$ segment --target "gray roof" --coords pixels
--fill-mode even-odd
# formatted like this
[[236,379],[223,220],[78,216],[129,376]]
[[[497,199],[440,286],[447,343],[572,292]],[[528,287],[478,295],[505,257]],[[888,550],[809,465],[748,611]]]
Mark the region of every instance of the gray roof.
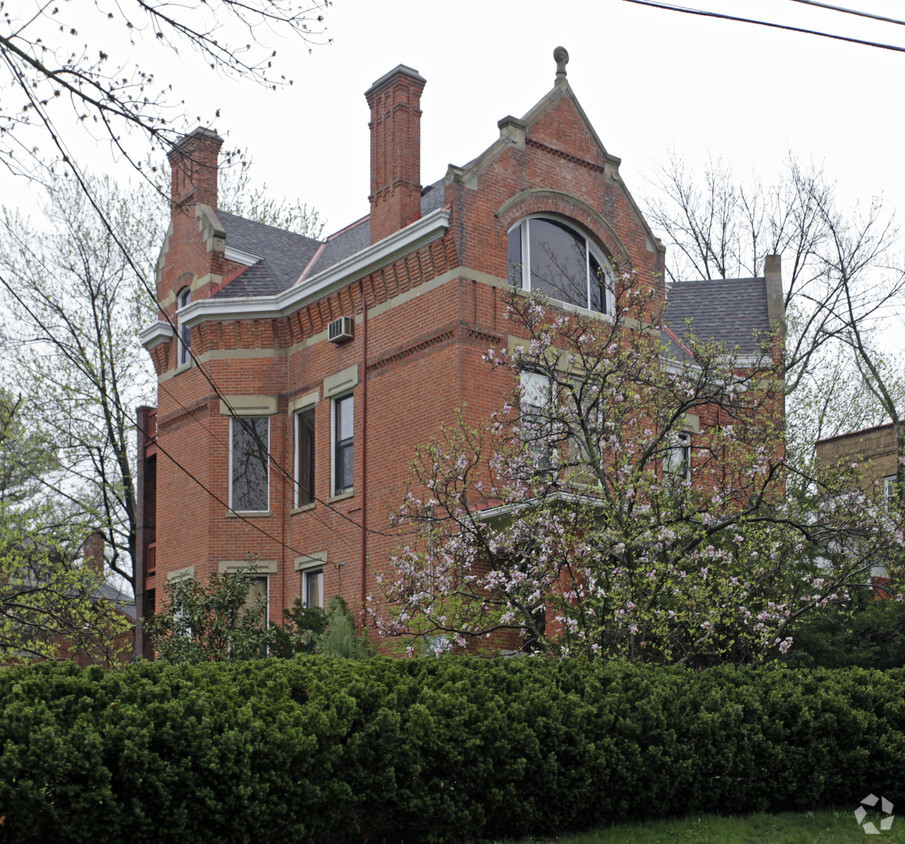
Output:
[[229,283],[214,296],[220,298],[269,295],[281,292],[294,284],[302,270],[311,260],[321,245],[320,241],[247,219],[225,212],[218,211],[218,216],[226,232],[226,243],[228,247],[238,249],[258,256],[262,259]]
[[[217,212],[226,232],[226,245],[259,256],[263,259],[250,267],[216,293],[214,298],[227,298],[272,295],[283,291],[294,285],[304,270],[308,278],[327,269],[370,246],[370,222],[368,216],[340,230],[323,241],[319,241],[239,217],[226,212]],[[444,195],[442,179],[422,189],[421,212],[424,216],[441,207]]]
[[700,340],[715,340],[724,344],[728,350],[747,355],[760,353],[764,337],[770,330],[767,300],[766,282],[763,278],[687,281],[668,285],[665,323],[680,338],[692,334]]

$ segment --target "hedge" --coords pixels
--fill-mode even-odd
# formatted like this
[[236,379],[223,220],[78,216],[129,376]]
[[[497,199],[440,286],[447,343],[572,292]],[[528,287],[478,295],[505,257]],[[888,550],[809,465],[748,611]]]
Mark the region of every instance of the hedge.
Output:
[[737,813],[855,806],[870,791],[898,803],[905,794],[905,671],[887,671],[725,667],[703,671],[524,659],[482,660],[451,656],[438,659],[344,661],[318,657],[193,666],[144,663],[109,673],[63,663],[0,669],[0,841],[13,842],[453,841],[498,836],[546,835],[634,818],[683,815],[695,811]]

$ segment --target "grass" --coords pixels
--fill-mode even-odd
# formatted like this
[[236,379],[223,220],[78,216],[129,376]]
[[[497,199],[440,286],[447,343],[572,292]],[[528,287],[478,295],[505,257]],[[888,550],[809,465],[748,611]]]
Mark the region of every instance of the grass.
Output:
[[[683,819],[654,821],[647,823],[622,824],[572,836],[534,840],[532,844],[636,844],[650,844],[680,842],[699,842],[703,844],[800,844],[835,844],[845,842],[888,844],[905,844],[905,818],[897,819],[890,830],[876,835],[866,835],[856,822],[853,808],[849,810],[778,814],[774,815],[758,814],[742,817],[724,817],[716,815],[695,816]],[[869,816],[866,821],[873,820],[879,829],[879,818]]]

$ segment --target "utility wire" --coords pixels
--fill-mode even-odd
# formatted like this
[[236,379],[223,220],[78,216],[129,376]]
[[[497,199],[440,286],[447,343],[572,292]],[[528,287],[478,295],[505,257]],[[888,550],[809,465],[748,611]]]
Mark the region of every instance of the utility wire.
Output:
[[792,0],[792,2],[797,2],[825,9],[884,22],[899,25],[905,25],[905,21],[884,16],[862,11],[843,7],[821,2],[817,0]]
[[745,23],[794,32],[828,38],[845,42],[899,52],[905,52],[905,47],[898,46],[829,33],[816,30],[754,19],[695,9],[647,0],[623,0],[623,2],[664,10],[718,19]]

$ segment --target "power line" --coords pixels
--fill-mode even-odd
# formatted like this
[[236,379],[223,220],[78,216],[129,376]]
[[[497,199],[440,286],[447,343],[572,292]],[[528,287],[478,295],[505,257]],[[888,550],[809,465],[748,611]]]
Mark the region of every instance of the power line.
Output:
[[905,52],[905,47],[898,46],[824,32],[816,30],[761,20],[741,17],[658,2],[654,0],[622,0],[626,2],[658,9],[711,18],[745,23],[794,32],[828,38],[835,40],[899,52]]
[[884,16],[843,7],[821,2],[817,0],[792,0],[792,2],[797,2],[825,9],[884,22],[899,25],[905,25],[905,21]]

